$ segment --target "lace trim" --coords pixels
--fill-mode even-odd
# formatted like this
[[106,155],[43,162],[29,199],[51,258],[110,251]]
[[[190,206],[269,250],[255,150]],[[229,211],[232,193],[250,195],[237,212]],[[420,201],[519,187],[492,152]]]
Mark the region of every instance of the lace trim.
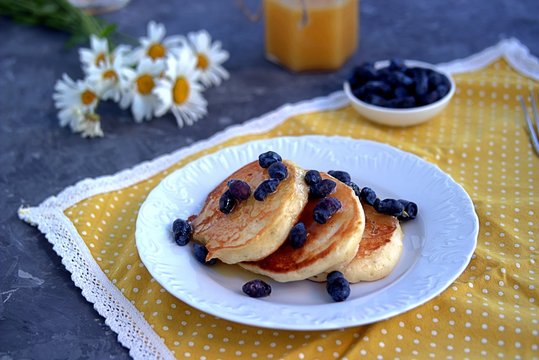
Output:
[[63,190],[59,195],[50,197],[37,207],[20,208],[18,214],[21,219],[37,227],[53,246],[53,250],[62,258],[62,262],[68,271],[72,274],[71,278],[77,287],[81,288],[83,295],[105,319],[106,324],[117,333],[119,342],[130,350],[130,355],[135,359],[174,359],[174,356],[135,307],[123,295],[105,275],[90,253],[86,245],[67,216],[63,211],[84,199],[100,193],[117,190],[131,185],[148,178],[169,167],[183,158],[241,134],[266,132],[291,116],[302,113],[338,108],[346,105],[347,101],[343,94],[335,93],[328,96],[302,102],[295,105],[285,105],[275,111],[240,125],[234,126],[205,140],[196,143],[191,146],[157,158],[120,172],[112,176],[106,176],[94,179],[85,179]]
[[437,65],[450,73],[458,73],[475,71],[485,67],[499,58],[502,57],[517,71],[523,75],[539,81],[539,59],[530,54],[529,49],[518,40],[514,38],[510,38],[501,41],[497,44],[469,57],[444,63]]
[[125,346],[130,349],[129,353],[135,359],[176,359],[165,345],[163,340],[157,335],[139,312],[108,279],[92,256],[86,245],[69,219],[64,215],[63,208],[39,208],[19,209],[19,216],[24,220],[33,224],[37,224],[38,228],[46,237],[53,246],[53,250],[62,258],[62,262],[71,275],[73,281],[77,287],[81,288],[83,295],[105,319],[105,323],[118,334],[118,340]]
[[[70,220],[63,211],[84,199],[97,194],[116,190],[129,186],[152,176],[188,156],[237,136],[252,133],[260,133],[270,130],[292,116],[303,113],[341,108],[347,105],[348,101],[341,90],[327,96],[292,104],[285,105],[274,111],[236,126],[230,127],[205,140],[200,141],[190,146],[119,172],[114,175],[83,180],[67,188],[56,196],[51,196],[36,207],[20,208],[18,212],[20,219],[38,227],[52,245],[65,267],[72,275],[73,283],[82,290],[82,294],[105,319],[106,324],[118,334],[118,339],[122,345],[130,349],[129,353],[135,359],[173,359],[174,355],[165,345],[163,340],[153,330],[134,305],[129,302],[106,276],[94,259]],[[445,63],[439,65],[449,72],[454,73],[475,71],[493,62],[503,56],[511,66],[524,75],[539,81],[539,62],[517,39],[511,38],[470,57]]]

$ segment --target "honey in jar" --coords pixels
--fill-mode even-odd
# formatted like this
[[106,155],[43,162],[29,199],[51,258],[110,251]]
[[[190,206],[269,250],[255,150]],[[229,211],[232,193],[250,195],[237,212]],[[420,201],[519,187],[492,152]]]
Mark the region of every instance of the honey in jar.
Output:
[[280,64],[294,71],[319,70],[335,70],[342,66],[347,59],[355,52],[358,42],[358,0],[264,0],[265,36],[265,45],[266,55],[269,60]]

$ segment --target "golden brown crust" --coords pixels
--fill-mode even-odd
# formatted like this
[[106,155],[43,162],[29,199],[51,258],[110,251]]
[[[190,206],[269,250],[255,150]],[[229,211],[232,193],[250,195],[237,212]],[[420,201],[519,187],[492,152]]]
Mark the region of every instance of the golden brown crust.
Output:
[[358,251],[357,258],[361,258],[369,255],[376,250],[390,242],[393,235],[399,226],[399,222],[397,218],[379,213],[371,206],[367,205],[364,208],[366,220],[365,229],[363,236],[362,243]]
[[399,221],[395,217],[378,213],[372,206],[366,205],[364,208],[366,216],[366,228],[361,244],[357,253],[353,260],[345,266],[340,269],[348,280],[352,283],[356,283],[362,281],[373,281],[381,279],[385,277],[391,273],[397,264],[402,253],[403,245],[403,233]]
[[194,228],[193,239],[206,245],[208,252],[208,259],[217,258],[229,264],[245,261],[259,260],[274,252],[286,239],[289,229],[295,224],[300,213],[307,201],[308,193],[308,188],[304,181],[304,171],[292,162],[283,160],[288,169],[289,176],[279,184],[276,192],[269,195],[265,201],[258,201],[251,195],[248,199],[237,204],[230,214],[224,214],[219,209],[219,199],[226,190],[228,181],[232,179],[241,179],[249,184],[253,192],[260,183],[269,178],[267,170],[259,166],[258,161],[254,161],[239,169],[218,185],[208,196],[202,210],[192,222]]
[[302,212],[299,220],[305,224],[308,234],[307,239],[303,247],[296,249],[286,242],[273,253],[264,259],[254,262],[244,262],[239,265],[256,273],[264,274],[280,282],[301,280],[332,268],[339,264],[350,261],[357,252],[365,224],[365,220],[363,210],[352,189],[325,173],[321,173],[322,177],[334,180],[337,184],[334,192],[328,196],[336,197],[342,203],[342,208],[336,213],[324,224],[319,224],[313,221],[313,210],[320,199],[313,199],[309,200]]
[[[356,283],[362,281],[372,281],[381,279],[388,275],[395,268],[402,253],[403,243],[403,234],[398,219],[392,216],[380,214],[370,205],[363,206],[365,217],[365,228],[359,248],[354,258],[349,262],[337,268],[337,270],[341,271],[347,280],[352,283]],[[318,281],[326,281],[327,272],[312,277],[311,280]]]

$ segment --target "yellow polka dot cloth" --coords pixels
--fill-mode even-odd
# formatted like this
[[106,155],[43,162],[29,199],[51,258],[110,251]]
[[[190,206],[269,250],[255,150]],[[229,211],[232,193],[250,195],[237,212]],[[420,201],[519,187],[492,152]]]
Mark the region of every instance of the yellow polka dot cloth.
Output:
[[[517,95],[539,90],[539,83],[518,73],[502,58],[479,70],[454,76],[458,89],[449,107],[432,121],[410,128],[393,128],[376,125],[362,118],[349,106],[336,109],[294,115],[266,132],[238,136],[185,158],[164,171],[121,190],[99,193],[81,200],[64,211],[99,267],[118,290],[117,296],[123,296],[132,304],[142,318],[163,341],[170,354],[180,359],[350,359],[505,358],[526,359],[539,358],[538,292],[536,279],[538,247],[539,159],[530,145]],[[386,143],[415,154],[437,165],[465,188],[475,204],[480,223],[477,248],[468,267],[447,290],[423,305],[384,321],[362,326],[330,331],[286,331],[246,326],[209,315],[187,305],[167,292],[151,277],[138,256],[134,236],[138,209],[148,194],[166,175],[201,156],[224,147],[262,138],[304,134],[340,135]]]

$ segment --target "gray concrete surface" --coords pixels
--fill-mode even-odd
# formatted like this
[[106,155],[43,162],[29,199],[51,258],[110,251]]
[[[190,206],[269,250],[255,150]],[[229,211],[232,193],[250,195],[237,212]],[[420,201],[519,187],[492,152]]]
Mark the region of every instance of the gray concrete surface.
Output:
[[507,37],[519,38],[535,55],[539,55],[539,2],[535,0],[510,1],[499,0],[451,1],[413,0],[366,0],[361,3],[361,42],[357,53],[339,72],[327,73],[293,74],[265,61],[263,54],[263,25],[246,20],[232,1],[213,0],[199,1],[151,1],[133,0],[124,9],[104,16],[117,24],[122,32],[135,36],[143,35],[147,21],[152,19],[165,23],[169,33],[185,34],[189,31],[205,28],[229,50],[232,56],[226,64],[232,79],[205,93],[209,104],[209,115],[191,127],[178,130],[172,115],[141,125],[133,124],[129,114],[112,105],[104,107],[102,113],[106,138],[87,141],[59,126],[51,96],[55,81],[65,72],[75,77],[81,77],[77,49],[65,49],[66,36],[56,31],[19,25],[0,17],[0,207],[0,351],[0,359],[125,359],[129,352],[117,342],[116,336],[73,284],[61,261],[43,235],[17,218],[16,211],[22,205],[34,205],[83,178],[110,174],[207,137],[231,124],[240,123],[284,104],[327,94],[338,89],[356,62],[394,57],[411,58],[437,63],[471,55]]

